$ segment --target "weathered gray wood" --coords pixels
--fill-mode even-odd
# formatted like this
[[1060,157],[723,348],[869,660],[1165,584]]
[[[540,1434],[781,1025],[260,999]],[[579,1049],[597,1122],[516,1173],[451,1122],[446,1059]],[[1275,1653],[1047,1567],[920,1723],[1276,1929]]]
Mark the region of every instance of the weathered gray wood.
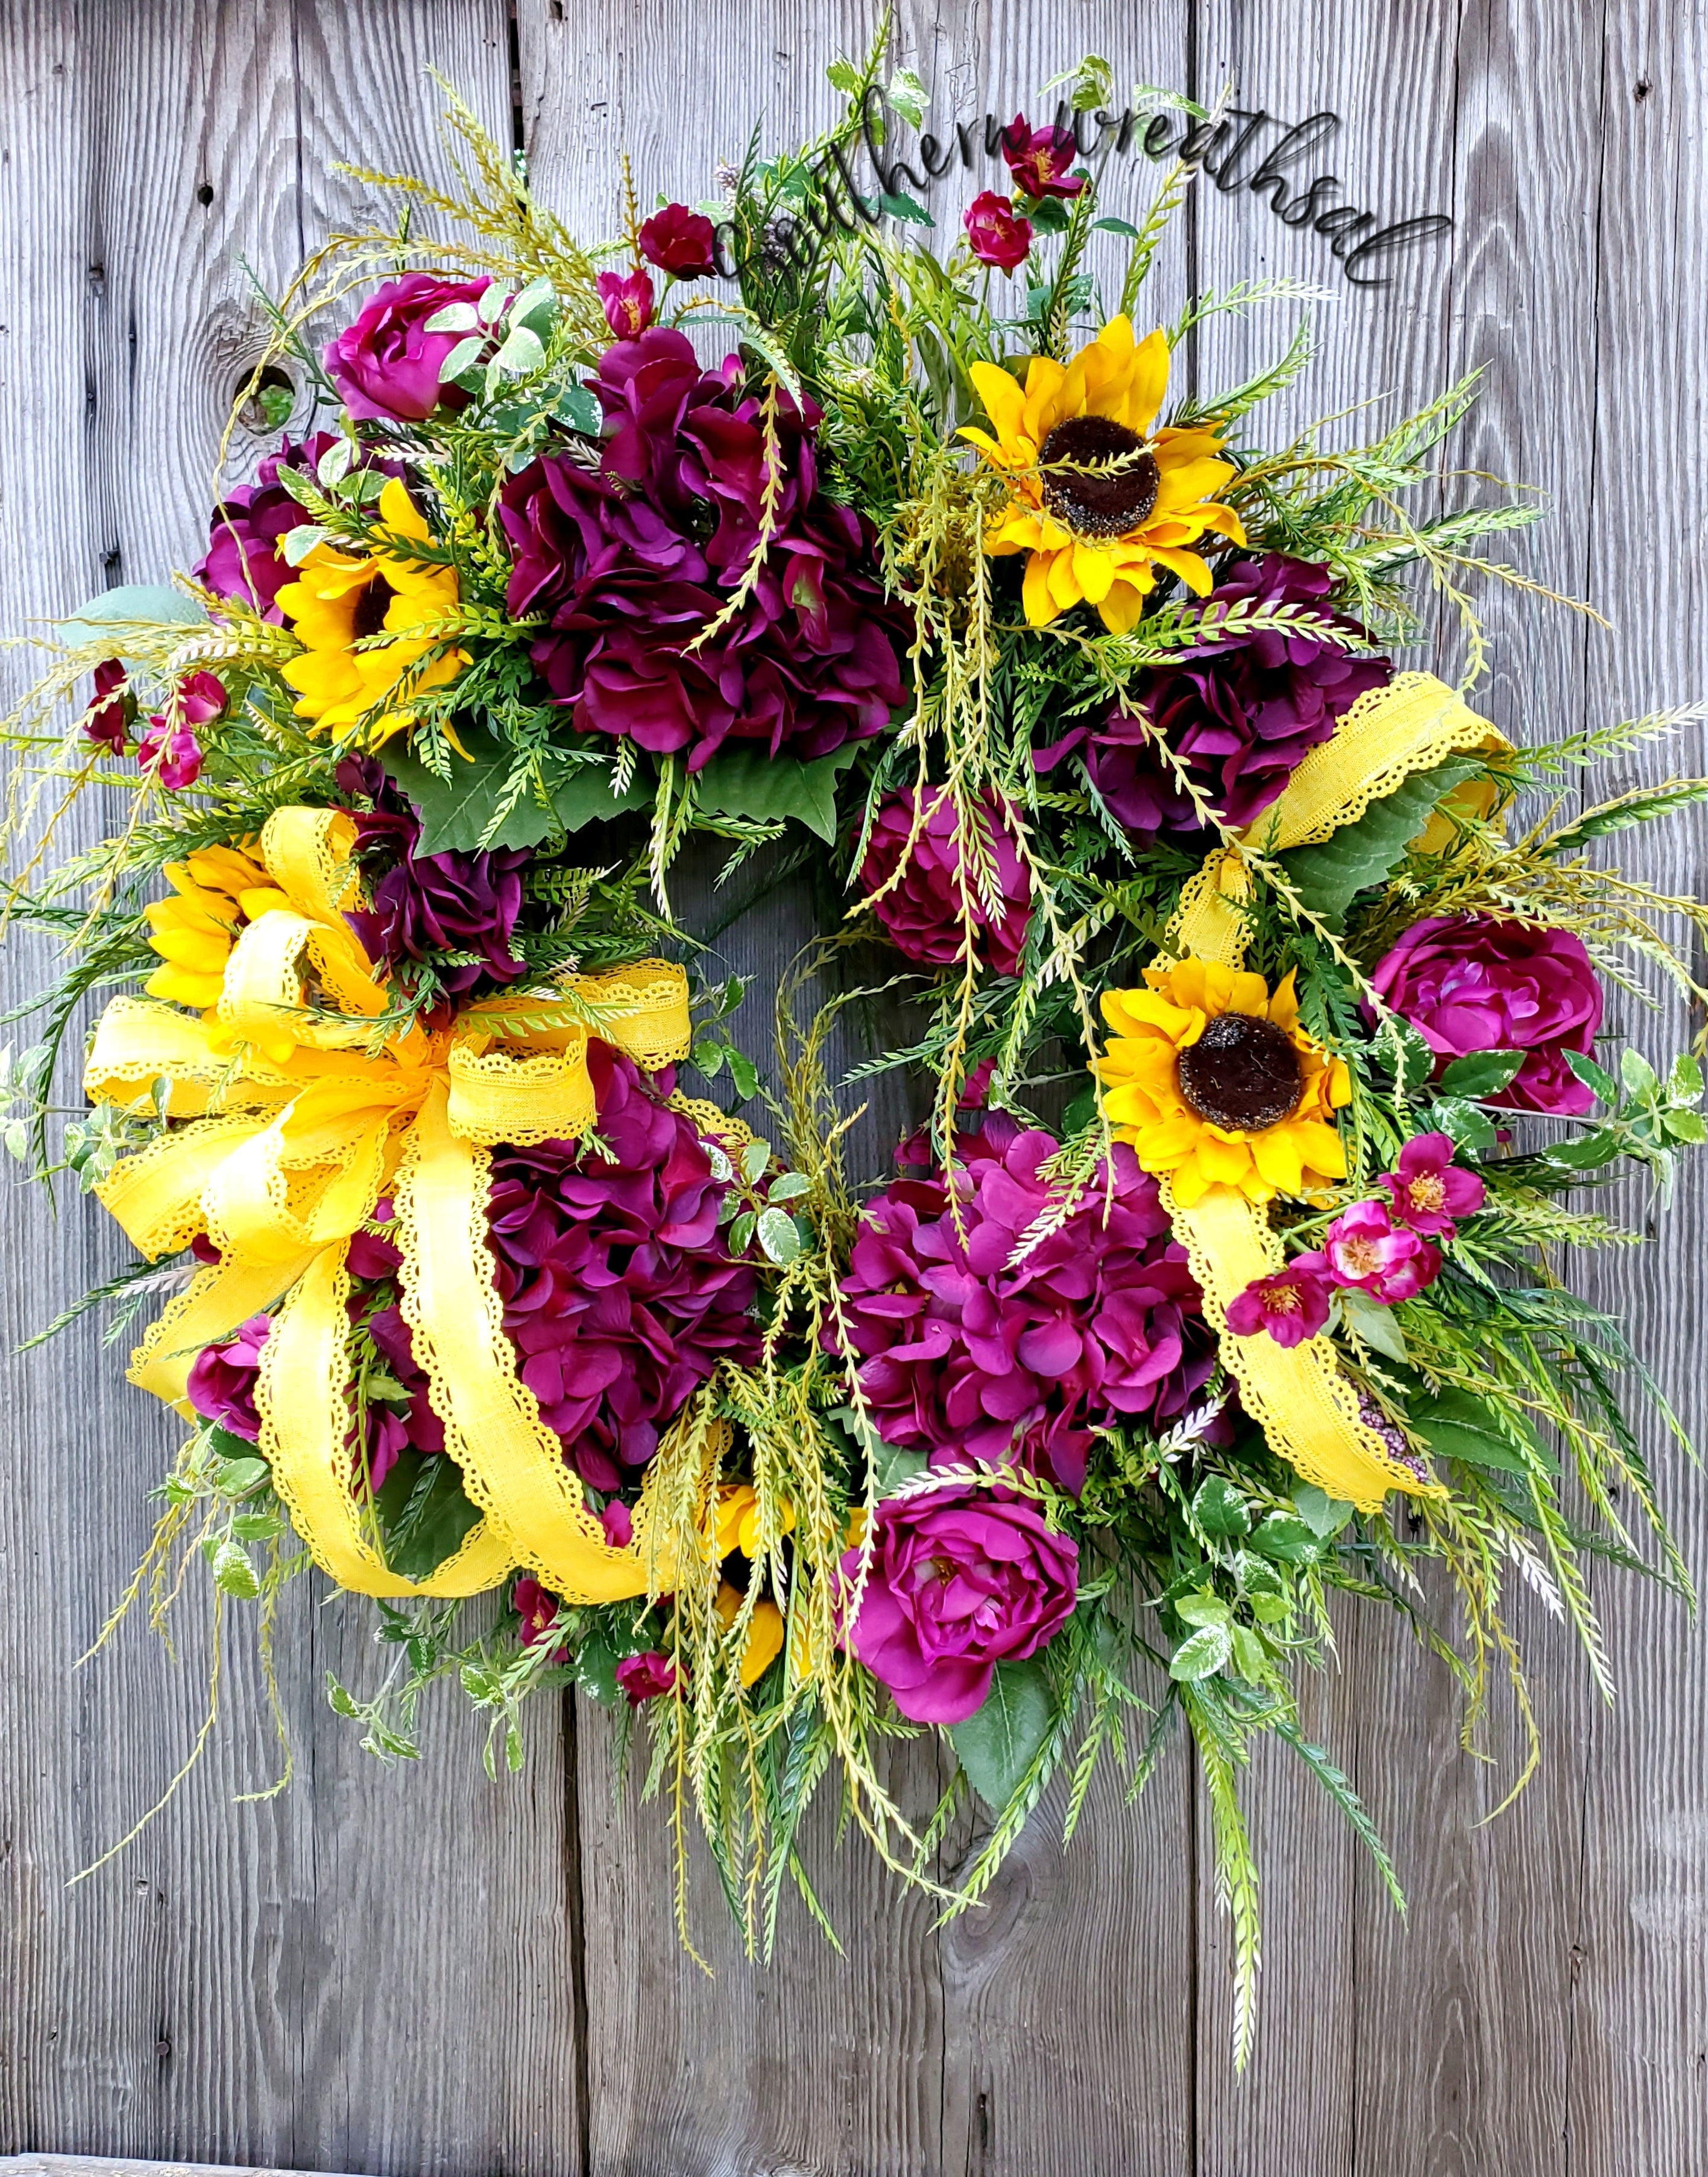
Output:
[[[325,1707],[325,1671],[368,1683],[383,1665],[360,1618],[303,1588],[282,1612],[282,1690],[299,1756],[296,1787],[265,1806],[232,1805],[278,1773],[249,1635],[228,1622],[223,1730],[202,1766],[137,1846],[72,1891],[64,1887],[157,1797],[191,1743],[205,1704],[210,1660],[199,1601],[179,1612],[177,1664],[134,1630],[75,1680],[67,1677],[143,1548],[172,1430],[150,1401],[125,1386],[91,1330],[7,1367],[3,1530],[4,1987],[0,2145],[261,2160],[338,2169],[578,2168],[570,1986],[564,1962],[562,1763],[548,1716],[523,1782],[493,1791],[466,1732],[412,1772],[380,1771]],[[401,167],[434,162],[434,97],[422,72],[439,61],[501,131],[510,118],[504,8],[438,0],[432,6],[16,6],[1,12],[6,311],[1,462],[7,626],[67,609],[110,581],[157,579],[198,552],[225,408],[259,336],[237,253],[276,284],[293,272],[305,236],[351,214],[352,193],[325,170],[351,153]],[[34,1193],[9,1181],[3,1195],[6,1350],[120,1259],[111,1226],[74,1196],[54,1226]],[[43,958],[8,946],[3,968],[8,1002],[28,991]]]

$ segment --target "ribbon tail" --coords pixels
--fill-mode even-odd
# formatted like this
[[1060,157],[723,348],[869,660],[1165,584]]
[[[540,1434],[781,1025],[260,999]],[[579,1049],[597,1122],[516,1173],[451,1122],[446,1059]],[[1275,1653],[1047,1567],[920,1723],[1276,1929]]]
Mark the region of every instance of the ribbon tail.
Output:
[[485,1219],[490,1159],[450,1129],[446,1090],[441,1084],[430,1094],[407,1139],[395,1196],[403,1261],[400,1302],[451,1449],[461,1466],[469,1495],[513,1537],[516,1559],[564,1600],[601,1603],[669,1590],[675,1574],[667,1550],[649,1545],[652,1509],[644,1496],[636,1514],[636,1541],[626,1548],[610,1546],[556,1435],[545,1425],[532,1393],[518,1379],[513,1348],[504,1329]]
[[206,1226],[202,1203],[204,1190],[228,1159],[267,1129],[269,1116],[235,1114],[195,1121],[178,1132],[162,1135],[138,1154],[121,1160],[95,1190],[97,1198],[118,1223],[140,1253],[152,1260],[177,1252]]
[[271,1467],[276,1487],[297,1533],[317,1563],[343,1589],[371,1596],[457,1597],[478,1594],[505,1581],[513,1560],[508,1538],[489,1517],[472,1529],[456,1552],[419,1582],[392,1571],[363,1528],[352,1487],[351,1414],[345,1390],[352,1377],[346,1242],[321,1249],[312,1258],[276,1315],[263,1349],[256,1402],[262,1418],[259,1449]]
[[287,1265],[225,1263],[200,1269],[187,1290],[172,1301],[133,1353],[128,1379],[174,1409],[188,1421],[197,1418],[187,1399],[188,1376],[202,1348],[229,1335],[252,1316],[270,1311],[299,1274],[303,1263]]
[[1397,1489],[1414,1496],[1443,1496],[1440,1486],[1399,1459],[1359,1415],[1356,1394],[1337,1367],[1327,1342],[1315,1338],[1288,1350],[1263,1333],[1241,1338],[1226,1329],[1226,1307],[1247,1284],[1282,1267],[1285,1253],[1264,1212],[1230,1188],[1215,1187],[1188,1207],[1179,1204],[1167,1180],[1161,1181],[1164,1203],[1203,1290],[1204,1313],[1219,1335],[1222,1361],[1239,1386],[1241,1401],[1275,1449],[1303,1479],[1367,1513],[1378,1509],[1388,1491]]

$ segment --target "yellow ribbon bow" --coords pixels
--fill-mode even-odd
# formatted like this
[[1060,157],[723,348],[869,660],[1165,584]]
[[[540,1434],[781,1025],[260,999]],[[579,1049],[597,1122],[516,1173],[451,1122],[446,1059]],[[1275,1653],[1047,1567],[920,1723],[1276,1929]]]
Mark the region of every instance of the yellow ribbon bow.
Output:
[[[1166,1173],[1158,1175],[1162,1198],[1203,1291],[1205,1314],[1218,1334],[1223,1362],[1238,1384],[1241,1403],[1294,1470],[1336,1498],[1371,1511],[1393,1487],[1414,1495],[1438,1495],[1441,1490],[1401,1460],[1360,1414],[1357,1394],[1320,1337],[1286,1349],[1264,1333],[1238,1338],[1226,1329],[1226,1309],[1245,1287],[1285,1268],[1285,1248],[1266,1212],[1230,1185],[1214,1185],[1193,1201],[1181,1202]],[[1500,750],[1509,745],[1451,690],[1429,674],[1407,674],[1362,696],[1342,718],[1332,739],[1307,752],[1280,797],[1234,841],[1214,851],[1183,892],[1164,959],[1198,959],[1239,970],[1246,951],[1245,923],[1237,906],[1249,893],[1248,853],[1273,854],[1325,839],[1413,776],[1463,750]],[[1438,813],[1421,837],[1427,846],[1451,836]],[[1471,783],[1458,791],[1486,811],[1491,790]]]
[[[551,997],[483,1001],[444,1031],[384,1025],[389,999],[343,914],[357,902],[353,821],[343,811],[287,807],[269,818],[259,854],[284,905],[267,905],[235,936],[216,1004],[202,1019],[133,996],[113,1000],[98,1023],[84,1080],[90,1100],[144,1110],[163,1080],[174,1127],[113,1170],[96,1192],[144,1256],[159,1258],[205,1232],[221,1253],[166,1310],[133,1356],[130,1378],[188,1416],[188,1375],[199,1350],[264,1310],[272,1317],[257,1384],[260,1449],[297,1530],[315,1559],[343,1588],[377,1595],[470,1596],[524,1568],[568,1601],[608,1601],[668,1586],[672,1569],[650,1541],[651,1505],[643,1492],[630,1546],[613,1547],[517,1367],[503,1323],[486,1224],[491,1146],[579,1137],[596,1117],[587,1045],[595,1035],[651,1071],[685,1056],[691,1039],[686,979],[681,968],[656,960],[558,983]],[[391,1570],[352,1487],[348,1246],[390,1191],[401,1252],[400,1304],[468,1496],[484,1514],[452,1557],[418,1583]]]

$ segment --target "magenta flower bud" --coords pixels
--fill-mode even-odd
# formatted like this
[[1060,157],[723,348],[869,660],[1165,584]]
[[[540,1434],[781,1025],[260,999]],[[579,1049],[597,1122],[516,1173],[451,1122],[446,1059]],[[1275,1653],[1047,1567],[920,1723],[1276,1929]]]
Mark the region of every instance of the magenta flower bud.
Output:
[[596,283],[608,324],[618,341],[635,340],[652,325],[655,305],[654,291],[648,274],[638,268],[626,276],[608,272],[598,274]]
[[1393,1223],[1388,1206],[1373,1199],[1356,1203],[1336,1218],[1328,1230],[1323,1252],[1334,1285],[1360,1290],[1385,1305],[1412,1298],[1434,1280],[1443,1266],[1440,1252],[1417,1232]]
[[169,791],[183,791],[194,785],[200,774],[205,754],[194,732],[186,724],[170,724],[166,717],[157,714],[150,717],[149,730],[138,744],[137,760],[144,772],[153,770],[160,783]]
[[1450,1138],[1441,1132],[1414,1136],[1402,1149],[1395,1171],[1382,1176],[1376,1182],[1389,1193],[1396,1218],[1417,1232],[1435,1236],[1452,1236],[1455,1219],[1481,1210],[1487,1191],[1481,1176],[1454,1165],[1454,1146]]
[[1010,199],[992,190],[977,195],[963,216],[963,224],[975,259],[1009,275],[1024,261],[1031,247],[1033,231],[1030,222],[1016,213]]
[[930,965],[951,965],[962,959],[969,936],[966,917],[970,911],[972,941],[978,958],[999,974],[1013,974],[1018,969],[1029,923],[1031,880],[996,802],[988,798],[983,806],[1003,906],[995,920],[971,876],[963,900],[955,809],[947,791],[924,788],[928,813],[909,850],[908,844],[920,794],[915,788],[892,795],[881,804],[872,827],[859,878],[868,896],[878,891],[908,857],[900,881],[874,903],[873,914],[891,942],[908,958]]
[[1565,1053],[1590,1054],[1602,1018],[1603,994],[1582,941],[1564,929],[1471,916],[1429,918],[1408,929],[1372,972],[1371,985],[1386,1004],[1415,1027],[1438,1056],[1438,1073],[1455,1057],[1495,1050],[1519,1050],[1528,1054],[1514,1079],[1489,1101],[1510,1107],[1561,1116],[1584,1116],[1594,1105],[1593,1091],[1570,1072]]
[[271,1329],[270,1318],[263,1313],[248,1319],[230,1339],[203,1348],[190,1368],[187,1383],[187,1397],[194,1411],[236,1436],[254,1443],[259,1438],[259,1419],[254,1401],[262,1348]]
[[121,757],[128,749],[129,730],[138,712],[135,699],[129,690],[127,671],[121,660],[115,658],[99,663],[93,670],[94,696],[83,720],[83,731],[89,740],[106,748],[114,758]]
[[674,202],[662,208],[641,225],[638,237],[641,253],[651,265],[676,278],[686,280],[707,276],[715,271],[716,230],[711,218]]
[[[959,1487],[881,1501],[873,1514],[870,1562],[857,1615],[844,1637],[858,1660],[887,1687],[902,1714],[915,1721],[952,1726],[974,1714],[988,1695],[996,1665],[1035,1655],[1071,1617],[1077,1596],[1078,1552],[1073,1539],[1051,1530],[1034,1503],[1007,1490]],[[856,1547],[841,1560],[843,1581],[852,1587],[862,1553]]]
[[[559,1601],[532,1575],[523,1575],[517,1580],[511,1593],[511,1603],[521,1621],[521,1638],[524,1647],[534,1647],[554,1632],[560,1607]],[[559,1661],[568,1651],[561,1646],[554,1650],[551,1660]]]
[[675,1667],[671,1659],[656,1648],[620,1660],[615,1666],[614,1679],[633,1708],[638,1708],[643,1702],[670,1694],[677,1683]]
[[461,406],[467,398],[457,388],[440,385],[440,366],[467,334],[458,330],[428,331],[427,322],[452,303],[476,304],[490,283],[485,277],[460,282],[439,273],[410,274],[377,289],[352,325],[328,344],[323,353],[325,368],[352,420],[423,422],[441,405]]
[[1032,130],[1023,113],[1017,113],[1014,121],[1001,132],[1001,152],[1020,191],[1034,200],[1047,198],[1072,199],[1084,187],[1083,180],[1067,177],[1078,150],[1072,131],[1049,127]]
[[1320,1333],[1329,1320],[1332,1285],[1324,1255],[1316,1250],[1294,1257],[1281,1271],[1251,1282],[1227,1307],[1227,1328],[1236,1335],[1249,1336],[1265,1331],[1280,1345],[1291,1349]]

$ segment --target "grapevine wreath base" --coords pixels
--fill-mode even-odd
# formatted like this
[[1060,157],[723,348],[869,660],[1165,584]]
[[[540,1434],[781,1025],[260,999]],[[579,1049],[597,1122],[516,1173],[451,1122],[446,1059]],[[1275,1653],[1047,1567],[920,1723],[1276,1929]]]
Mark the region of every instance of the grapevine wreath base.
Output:
[[[524,1702],[571,1682],[613,1709],[685,1854],[697,1818],[749,1947],[769,1949],[785,1874],[822,1920],[798,1825],[822,1784],[890,1866],[958,1912],[978,1899],[1058,1771],[1072,1832],[1104,1756],[1139,1787],[1181,1722],[1198,1747],[1237,1945],[1236,2053],[1249,2046],[1257,1957],[1256,1878],[1236,1784],[1258,1735],[1287,1742],[1398,1884],[1350,1781],[1298,1727],[1295,1680],[1329,1649],[1335,1595],[1402,1610],[1465,1685],[1470,1735],[1500,1673],[1536,1738],[1504,1596],[1515,1579],[1572,1622],[1604,1683],[1585,1552],[1688,1589],[1629,1413],[1634,1400],[1678,1429],[1615,1320],[1573,1296],[1561,1251],[1621,1239],[1592,1191],[1632,1160],[1660,1181],[1705,1131],[1693,1057],[1660,1077],[1607,1025],[1604,994],[1656,967],[1690,1001],[1700,909],[1595,863],[1596,842],[1708,791],[1690,779],[1555,818],[1560,788],[1690,712],[1549,739],[1545,719],[1498,732],[1467,699],[1484,660],[1469,583],[1523,579],[1480,550],[1532,504],[1411,514],[1471,394],[1456,386],[1366,446],[1262,445],[1252,419],[1310,363],[1308,329],[1258,378],[1206,396],[1170,385],[1192,327],[1294,292],[1260,280],[1143,334],[1145,280],[1191,172],[1178,159],[1137,226],[1100,209],[1129,168],[1019,115],[990,148],[1000,177],[947,237],[892,174],[875,199],[849,183],[861,133],[920,122],[921,92],[877,53],[832,68],[848,117],[805,150],[720,172],[706,205],[627,205],[619,240],[584,248],[454,101],[459,191],[368,175],[403,204],[394,230],[334,239],[273,308],[273,350],[301,367],[314,412],[212,510],[206,555],[167,589],[109,591],[60,629],[45,676],[13,718],[10,917],[63,945],[41,1042],[4,1063],[6,1146],[40,1180],[71,1171],[122,1226],[133,1262],[87,1303],[147,1319],[130,1373],[186,1424],[137,1596],[158,1616],[199,1553],[215,1601],[255,1603],[270,1660],[280,1595],[309,1569],[372,1605],[389,1668],[330,1697],[382,1757],[410,1753],[421,1692],[450,1679],[519,1765]],[[822,934],[775,992],[750,992],[672,904],[673,869],[701,835],[753,898],[807,870]],[[847,1129],[887,1069],[926,1084],[930,1113],[875,1184],[848,1167]],[[941,1806],[912,1820],[887,1785],[886,1743],[925,1732],[953,1751]],[[1462,619],[1465,685],[1409,666],[1434,588]],[[908,1038],[832,1078],[828,1036],[903,999]],[[769,1072],[727,1040],[726,1017],[755,998],[778,1018]],[[90,794],[111,821],[100,848],[68,849],[55,809]],[[1074,114],[1116,102],[1101,62],[1066,83]],[[90,999],[83,1110],[55,1105]],[[1424,1561],[1443,1566],[1463,1623],[1436,1629]],[[1147,147],[1192,118],[1149,92]],[[937,1847],[970,1816],[973,1841],[949,1882]]]

